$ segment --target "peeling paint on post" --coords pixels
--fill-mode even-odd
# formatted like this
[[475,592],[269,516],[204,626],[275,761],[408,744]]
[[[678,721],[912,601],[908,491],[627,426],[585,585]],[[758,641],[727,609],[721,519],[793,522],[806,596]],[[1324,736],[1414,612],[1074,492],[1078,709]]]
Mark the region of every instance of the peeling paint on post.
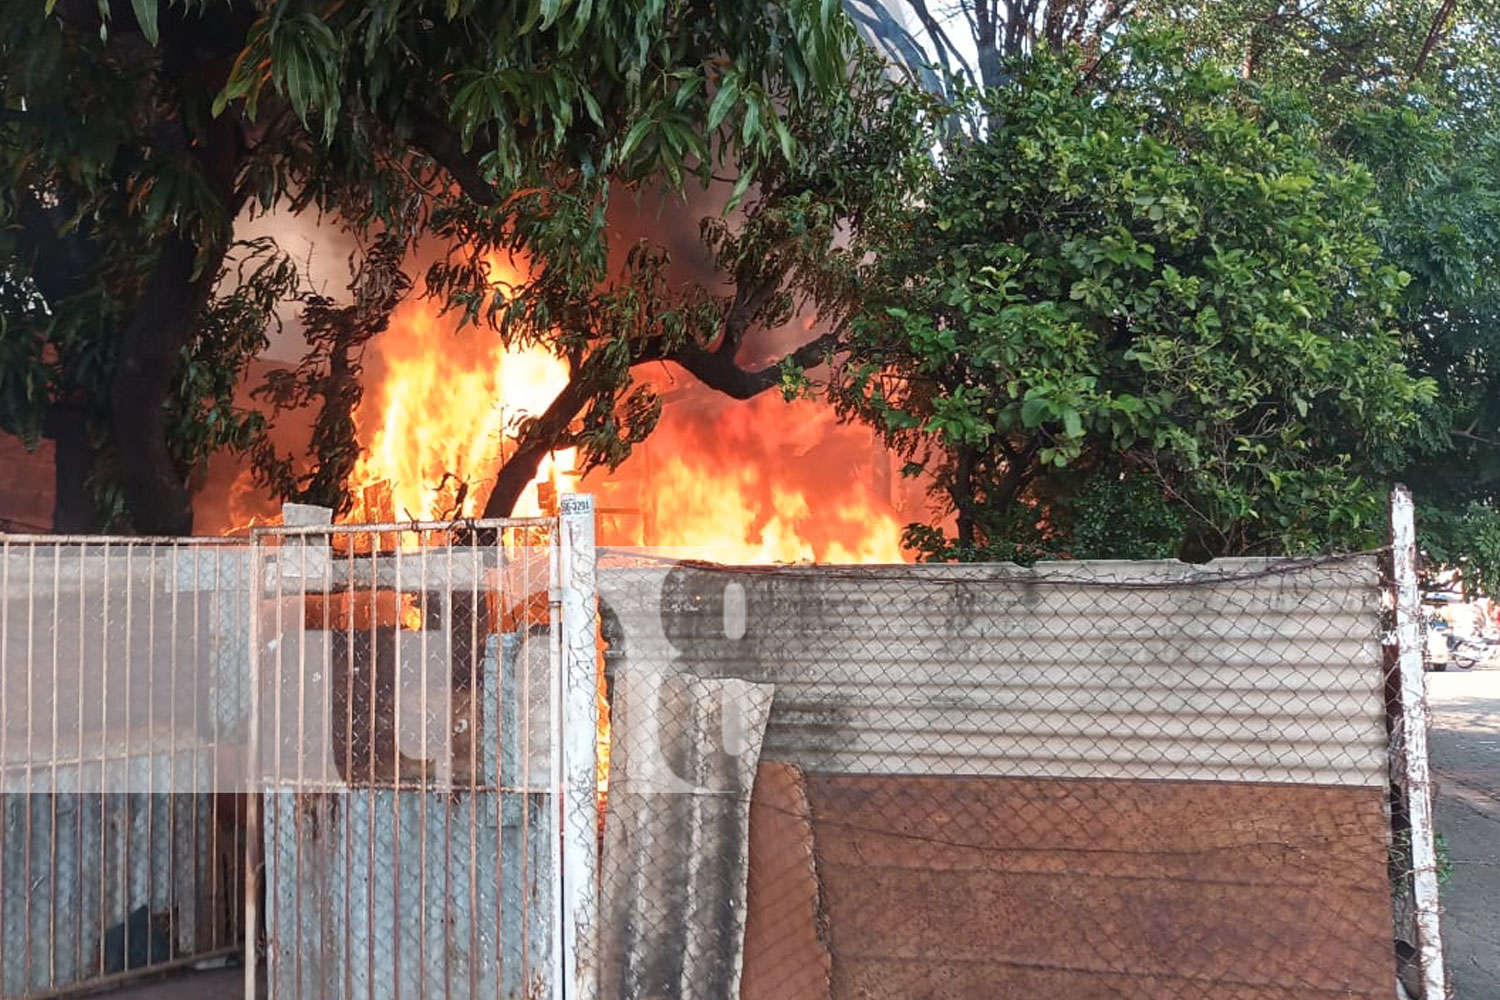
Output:
[[1405,485],[1396,485],[1391,496],[1393,567],[1396,590],[1396,608],[1405,774],[1416,925],[1425,998],[1442,998],[1448,996],[1440,933],[1439,904],[1432,795],[1427,739],[1429,720],[1419,621],[1420,601],[1417,580],[1417,556],[1412,495]]
[[562,843],[561,947],[563,996],[570,1000],[594,1000],[598,993],[598,816],[597,779],[598,675],[597,600],[594,497],[584,494],[561,497],[557,563],[554,630],[562,662],[555,675],[561,683],[562,744],[562,792],[560,796]]

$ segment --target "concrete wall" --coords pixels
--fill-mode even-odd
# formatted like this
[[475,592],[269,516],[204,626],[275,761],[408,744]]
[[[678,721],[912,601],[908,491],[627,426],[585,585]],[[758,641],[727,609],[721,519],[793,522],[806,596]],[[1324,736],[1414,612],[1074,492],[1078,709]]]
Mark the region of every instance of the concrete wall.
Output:
[[680,673],[774,683],[775,695],[750,812],[749,900],[741,997],[1257,998],[1282,992],[1311,997],[1389,996],[1394,990],[1386,864],[1385,751],[1374,562],[1357,559],[1285,572],[1265,561],[1133,564],[746,570],[621,567],[601,571],[608,663],[616,685]]

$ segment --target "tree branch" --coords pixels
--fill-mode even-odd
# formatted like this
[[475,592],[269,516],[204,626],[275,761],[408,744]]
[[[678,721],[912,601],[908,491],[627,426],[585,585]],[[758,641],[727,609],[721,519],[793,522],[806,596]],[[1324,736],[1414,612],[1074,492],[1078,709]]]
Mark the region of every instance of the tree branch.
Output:
[[969,70],[963,55],[955,44],[951,41],[939,22],[930,12],[924,0],[909,0],[909,6],[920,22],[923,28],[932,40],[937,53],[939,62],[945,70],[950,69],[949,58],[952,57],[953,61],[972,85],[976,82]]
[[[566,385],[538,419],[530,424],[517,450],[504,462],[482,513],[482,518],[508,517],[534,477],[545,455],[566,443],[570,425],[601,389],[585,373],[588,366],[577,366]],[[838,341],[837,333],[827,333],[800,347],[781,361],[752,372],[741,368],[728,356],[706,349],[695,343],[671,352],[648,349],[631,363],[632,367],[663,361],[674,361],[710,388],[744,401],[781,383],[781,366],[787,359],[804,367],[815,366]]]
[[1409,82],[1420,77],[1431,54],[1452,15],[1457,0],[1443,0],[1431,23],[1418,57],[1409,75]]
[[708,386],[735,399],[746,400],[779,384],[782,376],[782,365],[788,360],[802,367],[815,366],[839,341],[836,333],[827,333],[792,352],[779,362],[754,371],[749,371],[739,367],[732,355],[705,349],[695,343],[689,343],[659,359],[674,361]]
[[516,451],[504,462],[482,513],[483,518],[509,517],[520,497],[535,476],[542,459],[557,446],[572,422],[587,404],[594,392],[586,377],[575,371],[566,385],[538,419],[530,425]]
[[736,292],[733,302],[726,315],[722,335],[714,349],[715,354],[724,355],[732,360],[739,348],[747,331],[757,315],[781,289],[786,270],[782,269],[776,273],[764,276],[747,284],[743,282],[737,283]]
[[459,138],[447,124],[424,108],[412,107],[412,141],[448,172],[466,196],[480,205],[493,206],[499,201],[498,193],[484,176],[471,152],[464,150]]

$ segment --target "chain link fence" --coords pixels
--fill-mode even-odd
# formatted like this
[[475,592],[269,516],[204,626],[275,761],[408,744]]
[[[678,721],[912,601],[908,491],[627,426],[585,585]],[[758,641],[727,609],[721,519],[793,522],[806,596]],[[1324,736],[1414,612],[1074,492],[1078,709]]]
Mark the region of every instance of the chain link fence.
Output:
[[1402,844],[1401,675],[1385,649],[1392,600],[1381,585],[1380,552],[1311,560],[1219,560],[1211,564],[1074,562],[1036,565],[749,569],[606,554],[599,578],[612,728],[610,782],[602,861],[601,996],[690,998],[1021,997],[1113,998],[1388,997],[1422,987],[1415,961],[1410,852]]
[[1420,636],[1410,538],[1384,551],[1305,560],[876,567],[731,567],[630,550],[595,553],[589,498],[564,497],[559,518],[450,524],[330,525],[326,511],[237,545],[0,538],[0,777],[0,996],[33,996],[245,948],[246,995],[280,998],[1029,998],[1330,998],[1441,995]]

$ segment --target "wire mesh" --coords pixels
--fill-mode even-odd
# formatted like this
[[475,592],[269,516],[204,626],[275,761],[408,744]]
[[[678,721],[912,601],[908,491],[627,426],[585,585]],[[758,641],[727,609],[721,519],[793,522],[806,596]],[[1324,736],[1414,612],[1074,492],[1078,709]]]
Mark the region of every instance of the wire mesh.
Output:
[[242,666],[247,652],[247,548],[207,540],[0,535],[0,997],[31,996],[87,987],[162,967],[198,962],[234,949],[241,939],[243,833],[246,804],[239,765],[247,718]]
[[[267,982],[273,998],[534,998],[562,995],[563,694],[559,621],[557,521],[541,519],[447,524],[265,529],[255,534],[257,676],[253,754],[263,810],[255,843],[265,852],[263,917]],[[585,733],[591,762],[594,729]]]
[[1308,560],[962,566],[736,568],[617,552],[603,555],[599,579],[611,726],[610,773],[601,879],[601,996],[675,997],[1259,998],[1279,991],[1305,998],[1392,997],[1398,972],[1397,919],[1407,879],[1392,835],[1381,585],[1376,553]]
[[0,538],[0,996],[30,996],[205,957],[259,935],[246,975],[253,992],[261,953],[270,997],[1260,997],[1276,989],[1311,997],[1391,996],[1394,979],[1416,983],[1402,706],[1413,704],[1396,664],[1391,602],[1374,553],[1311,560],[970,566],[741,568],[613,552],[600,569],[597,648],[590,506],[555,519],[432,525],[310,526],[257,530],[250,546],[112,539]]

